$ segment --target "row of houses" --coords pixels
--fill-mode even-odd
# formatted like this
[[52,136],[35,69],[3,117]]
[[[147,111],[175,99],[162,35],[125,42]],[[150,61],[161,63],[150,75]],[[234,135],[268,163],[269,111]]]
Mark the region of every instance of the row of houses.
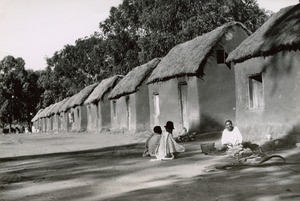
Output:
[[208,133],[222,130],[225,119],[232,119],[241,129],[245,138],[259,140],[270,134],[277,138],[295,132],[300,124],[300,57],[299,53],[300,45],[300,4],[284,8],[274,15],[260,28],[253,34],[242,24],[238,22],[229,22],[208,33],[181,44],[176,45],[165,57],[154,59],[145,64],[134,68],[126,76],[116,75],[89,86],[73,96],[39,111],[32,120],[34,127],[41,131],[100,131],[104,129],[125,129],[137,131],[144,130],[149,130],[156,125],[164,126],[167,121],[173,121],[175,125],[175,135],[179,133],[184,126],[189,132]]

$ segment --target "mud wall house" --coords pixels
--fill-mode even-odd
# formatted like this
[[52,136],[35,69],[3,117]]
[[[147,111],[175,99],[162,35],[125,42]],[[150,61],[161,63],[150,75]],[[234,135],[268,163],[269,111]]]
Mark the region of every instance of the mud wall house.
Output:
[[[39,116],[38,117],[37,122],[38,120],[38,132],[42,132],[42,118],[41,117],[42,111]],[[42,109],[43,112],[44,109]]]
[[108,97],[111,101],[112,117],[112,128],[115,129],[123,129],[123,128],[134,131],[147,130],[149,129],[150,120],[149,113],[150,111],[148,86],[146,85],[146,81],[150,74],[160,61],[160,59],[156,58],[147,63],[140,66],[134,68],[116,85],[110,93]]
[[60,116],[61,122],[61,126],[60,126],[58,131],[61,132],[66,132],[71,130],[71,126],[74,121],[73,115],[74,115],[71,111],[70,104],[74,98],[75,98],[76,94],[72,96],[68,98],[69,99],[65,101],[58,110],[58,115]]
[[50,117],[51,116],[53,124],[52,131],[56,132],[59,131],[63,123],[63,119],[59,112],[59,110],[61,107],[69,98],[66,98],[61,101],[55,104],[55,105],[51,110],[49,113]]
[[100,84],[96,87],[86,100],[85,99],[84,105],[86,105],[87,111],[87,130],[90,131],[100,131],[103,129],[109,129],[111,126],[111,107],[110,100],[108,100],[108,95],[109,93],[123,77],[124,76],[118,75],[116,75],[109,78],[102,80]]
[[47,123],[45,118],[45,114],[46,112],[49,108],[49,106],[45,108],[44,109],[41,113],[39,117],[40,121],[41,132],[46,132],[47,127]]
[[39,118],[40,114],[43,110],[44,109],[40,109],[32,119],[31,121],[32,123],[32,132],[40,132],[41,129],[40,124]]
[[48,132],[53,131],[54,123],[54,119],[52,113],[53,115],[52,111],[54,107],[55,108],[58,103],[56,103],[52,104],[52,105],[44,115],[45,117],[47,127],[46,130]]
[[49,109],[52,109],[50,108],[54,105],[52,104],[50,105],[44,109],[41,113],[39,117],[40,121],[41,131],[43,132],[47,132],[47,127],[50,125],[46,124],[49,122],[47,122],[47,118],[46,116]]
[[43,117],[42,119],[43,115],[43,114],[47,108],[47,107],[43,109],[42,110],[38,116],[37,118],[38,124],[39,132],[43,132],[43,126],[44,128],[43,122]]
[[227,61],[235,63],[236,79],[236,111],[237,123],[240,128],[247,139],[254,140],[262,140],[268,135],[273,135],[273,138],[279,138],[299,133],[300,115],[300,23],[300,4],[293,6],[284,8],[272,16],[254,33],[236,48],[229,56]]
[[167,121],[173,121],[175,125],[174,135],[178,134],[184,126],[190,132],[212,132],[222,130],[225,119],[230,119],[235,120],[235,80],[234,71],[231,66],[225,64],[226,56],[244,40],[250,33],[243,24],[236,22],[231,22],[219,27],[208,33],[204,34],[184,43],[176,45],[161,61],[153,71],[147,82],[149,87],[150,107],[150,124],[152,128],[156,125],[164,126]]
[[78,93],[77,93],[69,104],[68,107],[69,105],[70,112],[73,117],[73,121],[71,125],[71,131],[79,132],[88,130],[87,129],[87,108],[85,104],[84,106],[84,102],[92,92],[94,89],[99,83],[95,83],[88,86],[83,89]]

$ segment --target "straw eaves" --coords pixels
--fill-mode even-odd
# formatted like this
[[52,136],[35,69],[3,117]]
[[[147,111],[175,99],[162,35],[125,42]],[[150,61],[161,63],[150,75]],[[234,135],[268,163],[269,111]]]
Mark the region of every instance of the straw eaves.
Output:
[[97,82],[86,87],[79,92],[80,93],[75,94],[68,99],[59,109],[58,113],[62,112],[66,112],[69,109],[75,107],[79,105],[82,105],[83,103],[90,94],[98,84]]
[[105,94],[107,93],[115,87],[115,85],[124,77],[121,75],[114,75],[114,76],[107,78],[101,81],[101,83],[97,86],[96,86],[94,90],[85,101],[84,104],[88,104],[98,102],[99,100],[103,100]]
[[139,86],[142,84],[145,79],[147,79],[150,74],[160,61],[162,59],[158,58],[155,58],[145,64],[142,65],[134,68],[116,85],[110,93],[108,97],[110,99],[116,99],[122,96],[128,95],[137,91],[138,91]]
[[231,27],[236,26],[242,28],[249,36],[251,32],[242,24],[238,22],[229,22],[217,28],[212,31],[197,37],[189,41],[179,44],[172,48],[169,52],[161,61],[155,69],[154,69],[147,82],[149,84],[154,82],[167,80],[175,77],[179,77],[187,75],[200,77],[202,75],[200,73],[203,69],[207,61],[208,57],[212,54],[213,50],[218,44],[218,43]]
[[47,112],[55,105],[53,104],[50,105],[44,109],[43,110],[40,114],[38,118],[45,118],[47,114]]
[[88,86],[83,89],[77,94],[76,95],[72,101],[69,106],[71,108],[81,105],[82,105],[87,98],[92,92],[94,89],[99,83],[95,83],[93,84],[92,84]]
[[77,94],[75,94],[72,96],[66,101],[62,104],[58,111],[58,113],[64,112],[68,110],[70,107],[69,106],[70,104]]
[[300,4],[295,5],[287,7],[282,9],[278,12],[270,17],[258,30],[245,40],[233,51],[228,55],[227,62],[239,63],[251,58],[263,56],[264,57],[276,54],[278,52],[286,50],[300,50]]
[[52,104],[52,107],[48,109],[46,113],[43,115],[46,117],[48,117],[52,115],[52,111],[54,107],[55,108],[59,102]]
[[50,110],[52,111],[48,111],[48,115],[51,115],[59,113],[59,110],[62,105],[69,99],[69,98],[70,97],[66,98],[59,102],[55,104],[55,106]]
[[35,121],[39,118],[40,114],[43,110],[44,109],[40,109],[32,119],[31,122],[34,122]]

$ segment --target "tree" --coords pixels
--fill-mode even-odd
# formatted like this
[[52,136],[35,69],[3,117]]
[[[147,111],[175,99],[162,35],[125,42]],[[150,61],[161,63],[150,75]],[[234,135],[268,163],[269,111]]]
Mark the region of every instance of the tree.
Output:
[[24,78],[25,70],[24,65],[25,67],[25,61],[21,58],[15,58],[12,56],[7,56],[2,60],[0,61],[1,83],[1,91],[4,101],[0,112],[2,117],[2,122],[8,123],[11,132],[11,126],[14,119],[16,120],[21,118],[22,112],[21,102],[23,97],[22,96],[22,82]]
[[39,82],[45,90],[45,93],[43,99],[48,98],[44,102],[43,107],[48,106],[49,103],[55,101],[59,101],[80,91],[84,87],[95,82],[100,81],[108,76],[112,75],[112,66],[105,55],[107,44],[101,37],[96,34],[84,38],[76,40],[75,45],[67,45],[59,51],[56,51],[52,57],[47,59],[48,66],[45,71],[42,72]]
[[38,106],[40,102],[41,94],[43,93],[43,89],[38,85],[39,73],[31,70],[27,70],[26,76],[24,81],[22,90],[23,94],[23,105],[24,111],[22,120],[26,121],[30,132],[31,130],[31,118],[32,120],[34,114],[37,112]]
[[109,53],[113,60],[115,65],[123,69],[127,72],[138,64],[144,63],[156,57],[162,57],[166,55],[171,48],[178,44],[186,41],[210,31],[223,24],[230,21],[238,21],[246,25],[253,32],[264,23],[268,17],[264,11],[259,8],[255,0],[213,0],[209,1],[203,0],[145,0],[141,1],[137,0],[124,0],[122,4],[117,8],[113,7],[111,9],[109,18],[99,24],[101,31],[110,43],[110,47],[114,51]]
[[0,62],[0,91],[1,95],[0,102],[1,103],[0,114],[2,125],[9,124],[10,131],[13,122],[27,122],[30,130],[30,121],[33,115],[36,111],[36,104],[39,100],[39,97],[42,89],[37,85],[38,74],[36,74],[32,71],[26,71],[24,65],[25,67],[25,61],[21,58],[15,58],[12,56],[7,56],[2,60]]

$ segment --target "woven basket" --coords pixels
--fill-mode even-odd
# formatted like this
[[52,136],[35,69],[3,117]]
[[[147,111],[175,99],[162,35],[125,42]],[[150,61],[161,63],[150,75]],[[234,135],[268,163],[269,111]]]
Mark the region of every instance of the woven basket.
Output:
[[204,143],[200,144],[200,145],[202,152],[206,154],[214,151],[215,149],[215,143],[214,142],[212,143]]

